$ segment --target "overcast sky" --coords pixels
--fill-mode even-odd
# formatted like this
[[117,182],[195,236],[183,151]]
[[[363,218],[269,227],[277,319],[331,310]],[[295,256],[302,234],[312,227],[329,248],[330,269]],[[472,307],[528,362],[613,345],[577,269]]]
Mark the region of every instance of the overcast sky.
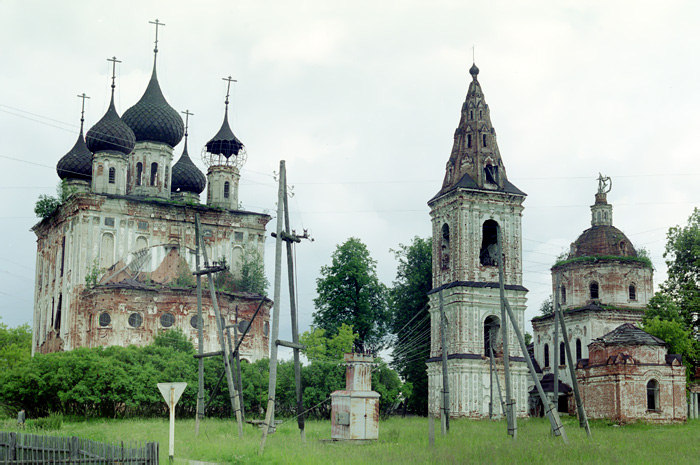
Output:
[[[379,278],[389,286],[395,277],[396,262],[390,249],[431,234],[427,202],[440,188],[468,84],[474,44],[481,82],[510,181],[528,194],[523,215],[524,284],[529,290],[528,321],[551,290],[550,266],[590,223],[590,210],[600,171],[614,180],[608,199],[614,206],[614,224],[626,233],[635,246],[649,249],[655,268],[655,287],[666,278],[663,252],[667,228],[684,223],[700,200],[700,167],[697,135],[700,128],[700,60],[700,3],[689,1],[590,1],[510,2],[442,1],[167,2],[21,1],[0,0],[0,196],[0,239],[0,318],[11,326],[31,321],[36,250],[33,207],[39,194],[53,194],[58,181],[55,164],[72,146],[78,133],[80,101],[75,94],[87,92],[86,124],[88,128],[104,114],[109,100],[109,56],[119,58],[116,105],[120,115],[141,97],[151,72],[154,30],[148,21],[157,18],[167,25],[160,31],[158,75],[165,96],[174,109],[191,111],[189,152],[195,155],[221,125],[226,75],[238,79],[232,98],[232,126],[249,151],[241,178],[240,199],[247,210],[275,212],[276,188],[273,176],[281,159],[287,160],[288,180],[296,194],[290,203],[293,228],[308,228],[316,240],[297,247],[300,326],[305,331],[312,321],[315,280],[337,244],[354,235],[365,241],[376,261]],[[283,293],[281,338],[289,338],[288,297]],[[266,271],[272,282],[275,242],[266,240]]]

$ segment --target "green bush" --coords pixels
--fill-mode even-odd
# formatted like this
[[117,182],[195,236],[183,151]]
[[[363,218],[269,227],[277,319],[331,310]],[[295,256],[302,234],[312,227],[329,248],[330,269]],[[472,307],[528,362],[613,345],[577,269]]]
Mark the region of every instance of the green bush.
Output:
[[[177,417],[192,417],[196,414],[198,365],[193,345],[182,332],[171,330],[159,334],[153,344],[143,347],[80,348],[67,352],[39,354],[0,373],[0,403],[8,413],[24,408],[34,424],[42,417],[52,418],[51,413],[70,416],[114,418],[163,416],[168,410],[156,385],[161,382],[187,382],[187,387],[177,405]],[[304,408],[312,410],[307,415],[316,418],[328,418],[330,414],[330,402],[324,402],[332,391],[345,389],[345,367],[337,361],[313,361],[301,369]],[[241,362],[244,406],[248,418],[261,418],[265,412],[268,394],[269,360],[265,359],[253,363]],[[205,401],[208,405],[207,416],[230,418],[232,415],[226,379],[222,380],[216,393],[214,389],[223,370],[223,365],[220,356],[204,359],[205,376],[204,381]],[[292,361],[282,361],[278,367],[276,411],[280,417],[296,415],[294,369]],[[397,374],[383,363],[373,374],[373,388],[382,395],[381,405],[383,411],[395,402],[402,386]],[[40,420],[38,428],[52,423],[48,420]]]
[[30,430],[39,431],[56,431],[61,429],[63,424],[63,415],[57,413],[53,413],[49,415],[49,416],[26,420],[26,428]]

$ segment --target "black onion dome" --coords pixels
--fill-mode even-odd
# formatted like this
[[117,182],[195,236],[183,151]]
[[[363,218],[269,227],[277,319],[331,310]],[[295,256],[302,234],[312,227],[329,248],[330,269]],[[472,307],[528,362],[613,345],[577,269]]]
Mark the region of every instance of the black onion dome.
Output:
[[474,63],[468,72],[475,78],[479,73],[479,69]]
[[191,192],[199,195],[204,190],[206,183],[206,179],[204,175],[191,160],[188,154],[187,147],[187,141],[185,141],[184,150],[179,160],[172,166],[172,172],[171,191],[174,192],[180,191]]
[[212,139],[206,143],[206,148],[207,152],[217,155],[224,155],[227,159],[232,155],[237,156],[239,152],[243,147],[242,143],[233,133],[228,122],[228,115],[226,110],[224,120],[220,129]]
[[87,148],[93,153],[102,152],[116,152],[128,155],[133,150],[135,143],[135,137],[133,132],[122,120],[117,113],[115,108],[113,95],[109,107],[104,116],[87,132],[86,139]]
[[146,141],[164,143],[172,147],[176,146],[182,139],[184,132],[184,126],[183,121],[178,112],[169,105],[165,99],[158,82],[155,66],[151,78],[146,90],[140,100],[125,112],[122,119],[133,131],[138,142]]
[[82,126],[80,133],[76,142],[71,150],[58,161],[56,169],[58,176],[62,179],[78,179],[91,181],[92,175],[92,160],[93,156],[86,144],[83,135]]

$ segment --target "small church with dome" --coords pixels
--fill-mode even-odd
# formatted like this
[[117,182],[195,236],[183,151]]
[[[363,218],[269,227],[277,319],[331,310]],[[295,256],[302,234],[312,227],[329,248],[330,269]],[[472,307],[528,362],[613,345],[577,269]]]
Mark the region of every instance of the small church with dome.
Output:
[[[186,119],[165,100],[156,71],[158,44],[157,35],[152,74],[142,98],[119,116],[114,100],[116,58],[112,58],[111,100],[105,114],[83,135],[84,111],[76,144],[57,162],[57,172],[67,197],[57,210],[32,227],[37,239],[36,275],[33,324],[33,353],[46,353],[85,347],[149,344],[163,330],[179,328],[196,344],[199,324],[205,327],[204,351],[218,351],[214,313],[208,291],[202,294],[203,322],[197,317],[197,300],[192,273],[195,269],[195,215],[199,214],[208,260],[228,263],[231,283],[240,277],[243,262],[250,256],[262,263],[268,214],[243,210],[239,205],[238,190],[241,166],[247,160],[245,147],[232,131],[228,118],[229,97],[227,92],[222,125],[201,151],[207,170],[206,176],[190,158],[187,144],[189,111],[184,111]],[[252,315],[262,300],[261,308],[240,351],[242,358],[252,361],[269,356],[269,310],[272,302],[262,295],[230,285],[218,293],[219,307],[227,325],[249,326]],[[182,141],[180,156],[174,164],[175,149]],[[206,203],[200,203],[200,196],[206,188]]]

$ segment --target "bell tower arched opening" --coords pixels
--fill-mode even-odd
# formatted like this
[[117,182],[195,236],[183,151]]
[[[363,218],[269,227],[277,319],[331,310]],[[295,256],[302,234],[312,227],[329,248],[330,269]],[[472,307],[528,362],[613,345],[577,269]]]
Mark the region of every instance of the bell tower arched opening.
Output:
[[498,244],[498,224],[495,220],[489,219],[483,223],[482,230],[482,242],[480,252],[480,262],[482,266],[498,266],[498,260],[497,254]]

